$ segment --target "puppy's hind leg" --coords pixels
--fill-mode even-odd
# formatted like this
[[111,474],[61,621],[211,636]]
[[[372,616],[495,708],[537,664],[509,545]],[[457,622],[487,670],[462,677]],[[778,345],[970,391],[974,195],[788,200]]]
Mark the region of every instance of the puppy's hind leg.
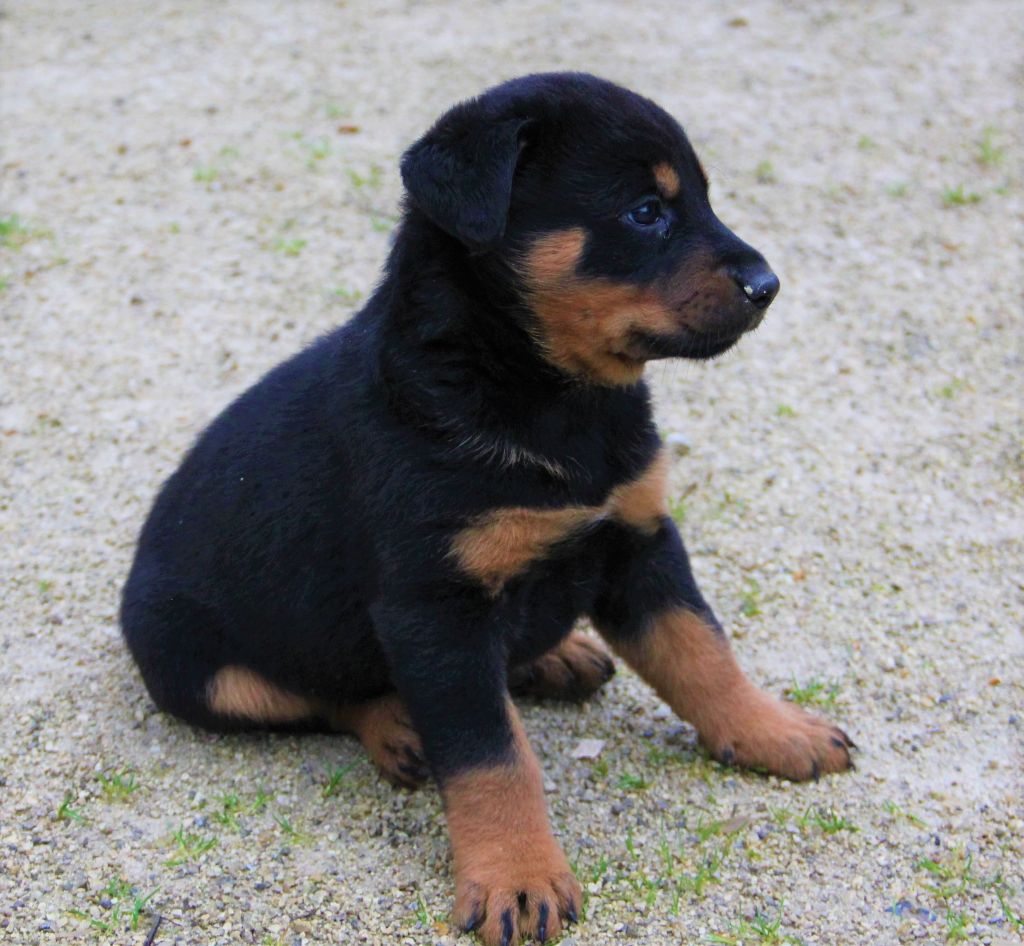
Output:
[[225,732],[258,729],[294,731],[328,730],[325,714],[317,702],[276,683],[247,664],[246,658],[225,645],[221,624],[214,612],[183,595],[152,599],[127,595],[121,610],[122,630],[156,707],[195,725],[212,731]]
[[360,740],[371,760],[383,777],[395,786],[416,789],[428,778],[429,772],[425,761],[419,736],[414,728],[403,703],[396,693],[389,693],[364,702],[338,707],[330,715],[331,724],[335,729],[353,734]]
[[541,699],[563,700],[575,702],[585,700],[611,679],[615,672],[614,660],[600,641],[578,631],[574,631],[559,644],[534,660],[511,669],[509,675],[509,689],[513,695]]

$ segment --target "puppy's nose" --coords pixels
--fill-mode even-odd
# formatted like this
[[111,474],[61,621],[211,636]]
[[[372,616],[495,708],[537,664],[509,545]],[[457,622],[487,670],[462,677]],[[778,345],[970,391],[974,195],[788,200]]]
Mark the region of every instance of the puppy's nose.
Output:
[[762,263],[760,266],[747,267],[734,269],[730,274],[750,302],[760,310],[766,309],[771,303],[779,291],[780,281],[774,272]]

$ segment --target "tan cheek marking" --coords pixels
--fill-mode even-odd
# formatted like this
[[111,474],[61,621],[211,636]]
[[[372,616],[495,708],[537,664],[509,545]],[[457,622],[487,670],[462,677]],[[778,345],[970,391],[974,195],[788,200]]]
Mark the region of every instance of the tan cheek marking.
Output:
[[[543,896],[555,901],[548,920],[548,933],[556,936],[560,926],[558,905],[578,904],[579,888],[561,850],[551,834],[544,797],[542,773],[513,704],[509,700],[508,711],[513,733],[513,752],[509,761],[460,773],[442,783],[442,797],[451,840],[456,888],[455,922],[463,926],[475,917],[484,921],[479,931],[485,942],[498,942],[502,931],[502,915],[507,909],[519,916],[518,894],[521,890],[532,900]],[[525,907],[534,914],[537,904],[529,901]]]
[[595,518],[601,512],[598,507],[573,506],[557,509],[532,509],[515,507],[495,510],[482,516],[477,522],[457,533],[452,542],[451,553],[464,571],[480,580],[492,593],[497,594],[507,581],[526,570],[530,563],[542,557],[552,546]]
[[659,189],[666,198],[672,199],[678,196],[680,189],[680,181],[677,173],[671,165],[663,162],[654,166],[652,170]]
[[523,260],[522,268],[527,300],[540,322],[536,341],[549,361],[571,374],[581,375],[600,383],[618,385],[635,383],[643,373],[644,362],[630,357],[626,351],[631,330],[638,328],[653,332],[671,332],[676,324],[673,315],[662,303],[657,292],[647,288],[616,283],[606,279],[581,277],[576,272],[586,241],[586,233],[580,227],[539,237]]
[[317,715],[317,707],[309,700],[284,690],[250,669],[233,664],[220,669],[209,682],[207,688],[208,707],[214,712],[225,716],[248,719],[262,723],[287,723]]
[[549,233],[537,239],[530,249],[526,263],[526,270],[534,284],[546,285],[552,282],[573,277],[584,248],[586,237],[585,231],[581,228],[573,228],[568,230]]
[[635,383],[643,373],[644,361],[629,357],[630,332],[637,328],[654,334],[673,333],[677,321],[653,290],[597,279],[575,278],[557,286],[528,292],[528,300],[542,327],[537,341],[548,360],[569,373],[583,376],[600,383],[622,385]]
[[630,526],[649,534],[654,533],[659,527],[661,518],[668,513],[666,497],[669,462],[667,454],[662,448],[651,463],[638,478],[613,490],[609,502],[616,518]]

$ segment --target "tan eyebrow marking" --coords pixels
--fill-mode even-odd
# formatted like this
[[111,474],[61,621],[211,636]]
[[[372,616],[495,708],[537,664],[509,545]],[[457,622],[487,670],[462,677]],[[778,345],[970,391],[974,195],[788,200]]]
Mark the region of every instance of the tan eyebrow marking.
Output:
[[666,198],[672,199],[678,196],[680,189],[680,182],[678,174],[672,166],[665,161],[656,165],[652,168],[654,176],[658,186],[662,193]]

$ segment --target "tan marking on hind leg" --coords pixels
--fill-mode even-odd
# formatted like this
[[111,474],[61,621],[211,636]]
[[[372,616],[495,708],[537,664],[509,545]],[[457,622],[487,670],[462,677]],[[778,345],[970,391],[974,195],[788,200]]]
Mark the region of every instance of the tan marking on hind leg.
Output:
[[680,609],[660,614],[637,641],[619,642],[609,635],[609,643],[656,691],[680,717],[694,723],[702,743],[714,757],[724,762],[764,770],[796,781],[815,778],[822,773],[843,771],[851,766],[849,748],[853,745],[842,730],[790,703],[783,702],[756,687],[740,670],[726,638],[692,612]]
[[228,717],[251,720],[261,724],[290,723],[318,715],[318,708],[312,701],[283,689],[249,668],[236,665],[228,665],[217,671],[207,686],[207,704],[212,712]]
[[337,708],[329,715],[332,726],[342,731],[351,733],[359,738],[371,760],[383,777],[394,785],[411,789],[419,786],[429,775],[419,737],[412,724],[405,707],[397,694],[391,693],[381,697],[357,704]]
[[562,642],[535,660],[511,670],[509,687],[516,694],[534,698],[578,701],[589,697],[615,674],[614,663],[609,653],[596,639],[575,630]]

